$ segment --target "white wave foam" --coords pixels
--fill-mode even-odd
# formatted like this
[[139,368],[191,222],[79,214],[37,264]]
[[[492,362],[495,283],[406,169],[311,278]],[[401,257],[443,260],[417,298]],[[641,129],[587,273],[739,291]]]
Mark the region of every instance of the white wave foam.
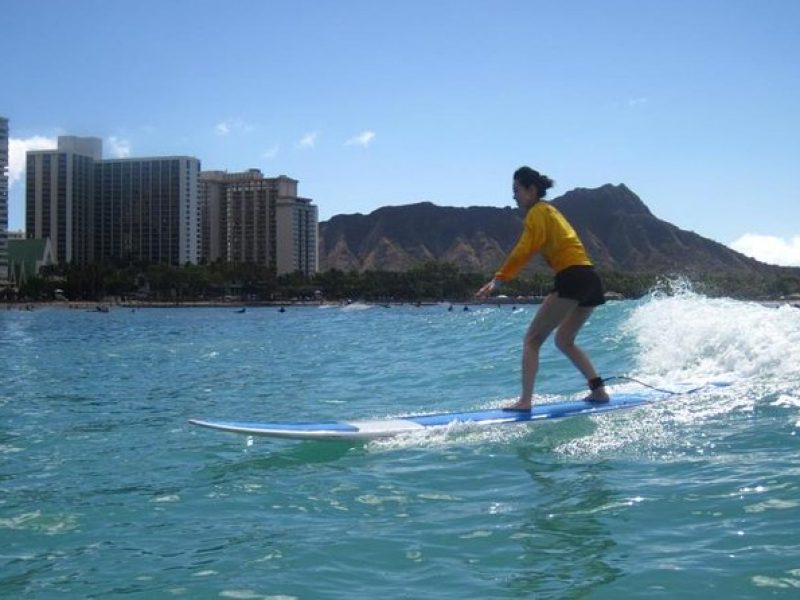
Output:
[[346,305],[341,308],[341,312],[354,312],[366,310],[373,308],[371,305],[359,302],[354,302]]
[[[667,455],[702,454],[711,441],[703,438],[701,424],[722,419],[725,415],[753,411],[760,401],[793,410],[800,390],[800,310],[788,306],[775,309],[757,303],[704,297],[679,284],[672,294],[655,293],[632,311],[622,328],[624,334],[638,349],[633,376],[659,387],[676,390],[718,382],[729,383],[727,387],[707,387],[683,397],[607,418],[594,418],[596,428],[590,435],[561,444],[556,451],[569,455],[600,455],[610,452]],[[638,391],[635,382],[613,387],[613,391]]]
[[373,440],[367,444],[366,449],[371,452],[379,452],[394,451],[404,449],[435,448],[481,445],[489,443],[495,443],[504,444],[523,437],[530,433],[529,424],[501,425],[490,426],[457,422],[446,426],[427,428],[388,438]]
[[705,382],[720,378],[729,379],[753,378],[791,380],[800,377],[800,311],[792,307],[770,308],[757,303],[708,298],[688,291],[669,296],[655,295],[634,310],[624,326],[625,332],[632,336],[639,347],[638,369],[640,373],[660,377],[664,381],[683,380]]

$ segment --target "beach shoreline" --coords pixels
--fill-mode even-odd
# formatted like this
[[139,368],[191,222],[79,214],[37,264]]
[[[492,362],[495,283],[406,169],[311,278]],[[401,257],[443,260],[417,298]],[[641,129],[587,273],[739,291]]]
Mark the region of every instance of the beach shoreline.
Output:
[[[30,311],[43,308],[51,309],[82,310],[92,312],[107,312],[112,309],[183,308],[228,308],[232,309],[255,308],[266,308],[345,307],[355,305],[389,308],[393,307],[478,306],[520,306],[541,304],[544,298],[536,296],[521,298],[506,298],[485,300],[397,301],[351,301],[302,300],[280,301],[242,300],[193,300],[177,302],[171,301],[118,301],[51,301],[5,302],[0,303],[0,310]],[[792,299],[740,299],[741,302],[753,302],[769,308],[779,308],[785,305],[800,308],[800,301]],[[621,298],[609,298],[608,302],[618,302],[631,299]]]

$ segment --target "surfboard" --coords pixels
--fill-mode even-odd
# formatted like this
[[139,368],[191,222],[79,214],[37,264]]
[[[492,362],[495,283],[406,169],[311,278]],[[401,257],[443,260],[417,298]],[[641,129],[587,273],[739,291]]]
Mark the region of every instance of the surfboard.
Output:
[[383,438],[423,431],[427,429],[446,427],[461,423],[479,426],[518,425],[527,423],[586,415],[591,415],[638,407],[674,396],[674,394],[655,395],[651,394],[621,393],[613,395],[608,403],[599,403],[580,400],[545,404],[535,404],[532,410],[524,412],[495,409],[403,416],[399,417],[315,422],[258,422],[192,419],[188,422],[194,425],[216,430],[248,435],[305,440],[367,440]]

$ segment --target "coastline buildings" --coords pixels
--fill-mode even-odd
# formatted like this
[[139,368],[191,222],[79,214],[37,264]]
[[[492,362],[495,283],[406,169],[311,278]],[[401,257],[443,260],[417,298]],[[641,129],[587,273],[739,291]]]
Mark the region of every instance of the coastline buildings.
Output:
[[31,151],[27,152],[26,187],[26,237],[36,239],[50,238],[55,262],[85,265],[104,260],[124,262],[139,261],[177,265],[199,262],[199,229],[197,191],[200,160],[185,156],[142,158],[102,159],[102,140],[60,135],[57,150]]
[[202,240],[201,258],[203,262],[214,262],[220,260],[231,262],[249,262],[273,268],[278,275],[299,271],[309,276],[318,271],[318,217],[317,208],[310,199],[297,197],[298,181],[282,175],[274,178],[265,178],[259,169],[251,169],[245,172],[205,171],[200,174],[200,205]]
[[84,265],[107,260],[120,263],[141,262],[177,265],[207,263],[218,261],[255,263],[272,268],[279,275],[299,271],[310,276],[318,271],[318,211],[312,200],[297,196],[298,181],[285,176],[266,178],[257,168],[236,174],[223,171],[200,171],[200,160],[186,156],[102,159],[102,139],[90,137],[59,136],[56,150],[28,151],[27,156],[26,187],[26,237],[30,239],[50,239],[54,261]]
[[7,172],[9,161],[8,148],[9,130],[8,119],[0,116],[0,281],[5,281],[9,279],[8,258],[8,177]]

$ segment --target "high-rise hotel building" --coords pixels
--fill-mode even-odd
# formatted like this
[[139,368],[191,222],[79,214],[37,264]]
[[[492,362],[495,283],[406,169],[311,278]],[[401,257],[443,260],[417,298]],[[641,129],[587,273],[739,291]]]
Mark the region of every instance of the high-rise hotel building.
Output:
[[92,223],[94,164],[102,158],[102,141],[98,138],[80,138],[72,136],[60,136],[57,150],[29,151],[26,157],[26,237],[30,239],[50,238],[55,262],[86,264],[94,259],[92,248],[93,238]]
[[103,160],[95,163],[94,180],[94,256],[104,258],[109,257],[127,262],[165,263],[174,265],[197,264],[199,259],[198,178],[201,163],[198,159],[184,156]]
[[26,193],[26,234],[28,238],[50,238],[55,260],[61,263],[87,264],[100,261],[164,263],[176,265],[199,262],[198,180],[200,160],[184,156],[103,160],[101,139],[59,136],[57,150],[27,152]]
[[0,117],[0,281],[4,281],[8,279],[8,177],[7,172],[9,161],[8,147],[9,135],[8,118]]
[[316,273],[318,268],[318,210],[311,200],[297,196],[297,180],[284,176],[266,179],[257,168],[243,172],[205,171],[200,174],[200,205],[202,240],[201,259],[205,262],[223,261],[256,263],[272,268],[278,274],[301,272],[308,275]]

